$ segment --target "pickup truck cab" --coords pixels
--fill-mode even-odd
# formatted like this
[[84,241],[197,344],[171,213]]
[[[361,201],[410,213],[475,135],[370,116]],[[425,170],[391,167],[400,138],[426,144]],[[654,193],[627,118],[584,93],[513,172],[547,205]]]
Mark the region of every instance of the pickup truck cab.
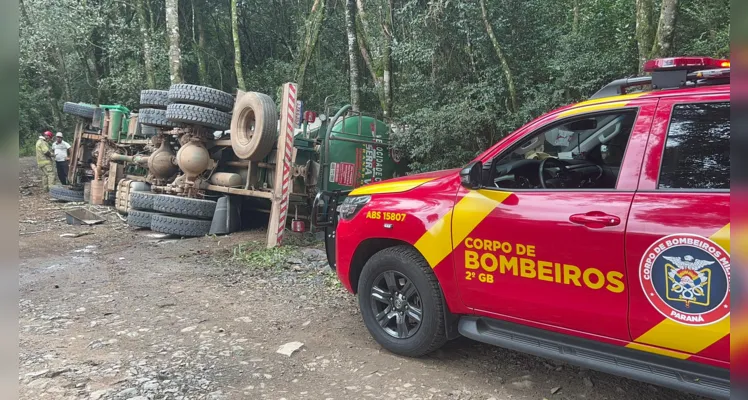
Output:
[[[648,61],[644,67],[652,76],[615,80],[587,101],[557,109],[530,122],[491,147],[464,168],[401,177],[353,189],[326,221],[328,256],[343,285],[358,296],[363,320],[374,339],[391,352],[412,357],[427,354],[457,335],[598,370],[716,398],[729,398],[730,338],[730,106],[729,61],[700,57],[681,57]],[[647,87],[646,91],[626,93],[631,86]],[[337,193],[327,194],[334,208]]]

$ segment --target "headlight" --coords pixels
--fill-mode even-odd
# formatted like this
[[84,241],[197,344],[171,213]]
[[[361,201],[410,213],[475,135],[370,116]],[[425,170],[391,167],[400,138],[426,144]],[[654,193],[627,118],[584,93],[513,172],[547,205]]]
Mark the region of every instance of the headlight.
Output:
[[348,220],[352,219],[371,199],[371,196],[365,195],[367,196],[350,196],[345,199],[342,204],[338,208],[338,212],[341,219]]

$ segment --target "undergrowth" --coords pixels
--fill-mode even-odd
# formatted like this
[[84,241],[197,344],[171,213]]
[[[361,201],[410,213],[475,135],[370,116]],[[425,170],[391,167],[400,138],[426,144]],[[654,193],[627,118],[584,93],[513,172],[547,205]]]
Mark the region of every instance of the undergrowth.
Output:
[[290,245],[286,245],[272,248],[268,248],[264,247],[264,243],[254,241],[236,246],[233,250],[232,259],[252,267],[257,267],[266,269],[270,269],[278,266],[285,265],[289,257],[294,257],[298,256],[298,247]]

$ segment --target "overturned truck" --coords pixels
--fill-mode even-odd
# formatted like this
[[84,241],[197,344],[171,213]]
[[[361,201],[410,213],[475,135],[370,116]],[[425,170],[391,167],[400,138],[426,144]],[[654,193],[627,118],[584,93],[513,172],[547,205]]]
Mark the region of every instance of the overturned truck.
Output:
[[262,93],[238,91],[235,96],[212,88],[186,84],[173,84],[168,91],[146,90],[141,92],[140,107],[137,113],[120,106],[94,106],[76,103],[73,114],[81,117],[76,127],[69,179],[72,185],[68,190],[85,192],[89,188],[91,203],[113,202],[118,211],[126,213],[129,225],[182,236],[201,236],[207,234],[223,234],[267,223],[268,247],[279,245],[287,228],[299,232],[312,229],[310,215],[314,198],[319,191],[345,191],[369,183],[404,174],[407,166],[390,142],[390,129],[383,121],[352,111],[350,105],[339,108],[332,117],[327,106],[324,113],[302,112],[302,102],[297,100],[295,83],[285,83],[279,109],[272,98]]

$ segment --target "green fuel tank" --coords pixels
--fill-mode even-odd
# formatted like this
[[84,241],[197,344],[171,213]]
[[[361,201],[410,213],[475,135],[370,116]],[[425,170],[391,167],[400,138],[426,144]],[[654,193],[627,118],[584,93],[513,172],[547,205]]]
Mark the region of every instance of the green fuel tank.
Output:
[[347,113],[351,106],[345,106],[326,124],[319,129],[323,145],[321,149],[321,155],[323,168],[321,172],[322,190],[329,191],[341,190],[346,191],[369,183],[376,182],[403,175],[407,170],[406,163],[392,147],[389,126],[383,121],[357,113]]

